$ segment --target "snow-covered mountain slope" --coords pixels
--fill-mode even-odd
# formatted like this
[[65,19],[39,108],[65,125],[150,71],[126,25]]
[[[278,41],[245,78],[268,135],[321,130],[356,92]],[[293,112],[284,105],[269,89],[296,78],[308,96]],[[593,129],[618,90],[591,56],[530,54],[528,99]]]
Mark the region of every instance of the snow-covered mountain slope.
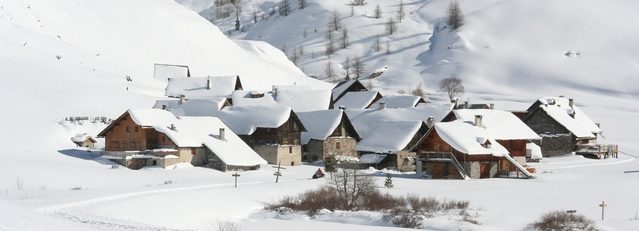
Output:
[[[570,0],[566,1],[538,0],[511,1],[505,0],[459,0],[466,24],[456,31],[446,28],[445,19],[450,0],[403,0],[406,18],[397,25],[397,32],[391,35],[386,31],[386,24],[391,17],[397,21],[400,0],[368,0],[368,5],[351,7],[344,1],[309,0],[309,6],[304,9],[298,9],[297,1],[290,1],[292,11],[289,16],[269,15],[278,1],[274,0],[241,1],[243,32],[233,33],[235,38],[262,40],[281,48],[285,47],[289,58],[298,49],[297,65],[308,74],[322,78],[326,77],[328,58],[325,54],[328,26],[333,10],[339,13],[341,23],[348,31],[350,45],[345,49],[339,49],[342,31],[334,32],[336,52],[329,58],[340,79],[345,75],[342,64],[348,55],[352,57],[361,56],[368,73],[387,64],[391,68],[374,81],[376,87],[392,91],[407,90],[421,82],[430,90],[436,90],[438,81],[454,74],[463,79],[468,90],[477,93],[525,95],[553,94],[582,95],[611,95],[635,98],[639,96],[639,80],[636,76],[639,71],[639,47],[636,42],[639,38],[638,14],[639,2],[630,0],[621,0],[614,3],[590,0],[586,1]],[[215,19],[215,5],[207,8],[204,0],[177,0],[210,18],[225,31],[232,31],[235,23],[235,16],[224,19]],[[382,19],[377,19],[373,17],[377,4],[382,11]],[[376,51],[377,37],[382,45],[380,51]],[[298,53],[301,47],[304,51],[302,56]],[[255,13],[259,22],[254,24]],[[386,52],[387,43],[390,51]]]
[[[239,74],[242,78],[244,87],[248,89],[271,89],[272,84],[311,84],[319,88],[329,88],[330,84],[307,77],[289,61],[280,51],[263,42],[240,41],[236,42],[229,39],[214,26],[196,14],[171,0],[110,1],[45,0],[4,1],[0,2],[0,83],[1,106],[0,120],[3,124],[0,139],[4,142],[0,157],[7,166],[24,166],[20,168],[0,168],[0,174],[5,180],[0,181],[0,188],[14,187],[16,177],[35,184],[45,183],[48,179],[45,172],[57,172],[56,177],[69,177],[69,183],[82,175],[66,169],[84,169],[90,172],[99,163],[87,163],[56,151],[75,147],[68,138],[87,128],[62,126],[56,122],[71,116],[106,116],[113,119],[128,108],[151,108],[154,100],[163,95],[165,85],[152,78],[153,63],[176,63],[190,65],[192,75],[214,75]],[[132,82],[125,80],[127,75],[132,77]],[[50,160],[57,164],[49,165]]]

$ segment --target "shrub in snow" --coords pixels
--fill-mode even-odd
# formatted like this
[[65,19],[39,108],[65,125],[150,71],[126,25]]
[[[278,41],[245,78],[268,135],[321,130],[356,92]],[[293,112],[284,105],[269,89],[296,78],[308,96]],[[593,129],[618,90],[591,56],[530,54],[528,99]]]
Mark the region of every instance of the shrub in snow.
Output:
[[579,230],[594,231],[599,230],[594,223],[594,222],[583,215],[579,214],[570,214],[563,211],[553,211],[545,214],[537,221],[528,225],[528,228],[533,230],[550,231],[575,231]]
[[220,231],[238,231],[240,230],[238,225],[230,221],[219,221],[218,219],[217,224],[217,230]]
[[76,187],[70,188],[71,191],[78,191],[83,189],[84,188],[78,186]]
[[407,211],[406,211],[393,215],[392,222],[393,224],[403,228],[420,228],[422,225],[425,218],[425,216]]
[[392,176],[390,174],[386,174],[386,178],[384,183],[384,187],[389,188],[389,189],[394,187],[393,183],[392,182]]

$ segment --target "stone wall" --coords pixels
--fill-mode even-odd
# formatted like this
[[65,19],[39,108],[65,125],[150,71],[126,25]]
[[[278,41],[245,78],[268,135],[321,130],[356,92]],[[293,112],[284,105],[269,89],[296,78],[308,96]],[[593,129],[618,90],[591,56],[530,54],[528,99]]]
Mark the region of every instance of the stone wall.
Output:
[[576,145],[576,139],[567,129],[545,113],[543,110],[538,110],[527,118],[525,122],[530,128],[543,138],[540,144],[537,140],[535,143],[540,146],[542,153],[544,157],[554,156],[567,154],[573,151]]
[[542,141],[540,146],[542,153],[542,157],[548,157],[568,154],[574,151],[576,144],[576,139],[570,134],[563,134],[561,135],[554,135],[550,136],[546,135],[542,135]]
[[270,164],[277,164],[281,162],[282,166],[300,165],[302,160],[302,153],[300,145],[257,145],[252,148]]
[[416,153],[407,151],[400,151],[397,155],[397,170],[403,172],[411,172],[416,170],[416,166],[415,162],[416,158]]

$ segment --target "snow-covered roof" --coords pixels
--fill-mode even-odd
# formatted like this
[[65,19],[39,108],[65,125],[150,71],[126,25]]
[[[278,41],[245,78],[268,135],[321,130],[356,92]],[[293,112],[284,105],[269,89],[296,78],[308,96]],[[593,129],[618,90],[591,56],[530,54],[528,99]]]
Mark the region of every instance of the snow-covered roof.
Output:
[[200,77],[178,78],[169,78],[166,90],[166,96],[173,97],[180,97],[180,95],[184,95],[188,99],[207,99],[213,97],[226,97],[231,95],[236,88],[237,82],[239,78],[238,76],[210,76],[208,77]]
[[302,144],[307,144],[310,139],[324,140],[337,128],[340,123],[342,119],[343,111],[341,110],[331,109],[333,110],[325,110],[305,112],[298,112],[296,113],[299,118],[307,131],[301,133],[301,138]]
[[325,110],[329,108],[331,100],[331,90],[314,90],[308,89],[290,88],[286,88],[277,90],[276,101],[281,104],[286,106],[290,106],[296,112],[314,111],[321,110]]
[[423,121],[380,121],[374,127],[367,129],[368,133],[362,135],[362,140],[356,145],[356,150],[360,151],[380,153],[394,153],[405,149],[415,135],[423,125]]
[[158,100],[153,108],[162,109],[162,106],[165,105],[167,110],[171,112],[177,116],[209,116],[213,115],[223,107],[227,101],[227,99],[223,97],[216,97],[209,99],[191,99],[179,104],[179,100]]
[[377,164],[384,160],[387,156],[388,155],[378,154],[365,154],[360,157],[359,158],[359,163],[370,164]]
[[[490,135],[485,128],[478,127],[461,120],[457,120],[450,122],[446,122],[436,123],[434,126],[436,132],[442,139],[457,151],[470,155],[486,155],[501,156],[509,154],[506,148],[501,145],[492,137]],[[488,148],[481,146],[487,142],[491,142]]]
[[169,78],[184,78],[189,77],[190,73],[189,71],[189,67],[184,65],[162,64],[154,64],[154,74],[153,72],[154,79],[161,80],[159,81],[167,82]]
[[347,109],[363,109],[367,108],[374,102],[376,98],[381,97],[380,93],[376,91],[360,91],[358,92],[348,92],[342,97],[334,103],[335,108],[343,106]]
[[342,95],[354,84],[358,84],[363,86],[359,80],[346,80],[348,81],[343,81],[337,84],[332,90],[332,99],[335,100],[336,100]]
[[169,125],[176,122],[178,120],[175,115],[170,112],[164,110],[152,109],[139,109],[137,110],[129,110],[127,111],[135,123],[141,126],[146,127],[154,127],[157,125]]
[[384,97],[371,105],[371,108],[378,108],[380,103],[380,102],[384,102],[387,108],[406,108],[415,107],[419,102],[423,102],[424,101],[422,97],[410,95],[385,95]]
[[453,111],[457,119],[474,125],[476,115],[482,115],[482,120],[481,125],[485,128],[492,138],[499,140],[537,140],[542,139],[522,121],[510,112],[500,110],[486,109],[461,109]]
[[216,116],[223,120],[236,134],[245,135],[250,135],[258,128],[278,128],[288,120],[292,112],[291,107],[275,105],[276,106],[236,106],[228,107],[216,113]]
[[429,103],[422,106],[413,108],[405,108],[365,109],[361,109],[353,110],[347,109],[346,112],[348,116],[355,124],[354,124],[358,132],[369,127],[373,127],[380,121],[422,121],[427,122],[429,117],[433,117],[435,121],[441,121],[451,110],[452,104],[445,104]]
[[87,140],[88,139],[94,141],[96,140],[87,133],[79,133],[77,134],[70,139],[74,142],[83,142]]
[[[261,106],[278,105],[274,98],[272,92],[256,91],[241,90],[237,90],[232,93],[232,101],[234,106]],[[251,95],[263,95],[262,97],[252,98]]]
[[[200,147],[203,145],[217,156],[227,165],[244,166],[250,166],[268,163],[261,157],[225,125],[219,118],[213,117],[181,117],[174,123],[175,131],[167,126],[159,125],[155,127],[156,131],[166,134],[178,147]],[[224,129],[224,140],[220,135],[220,128]]]
[[[569,99],[564,97],[548,97],[537,100],[541,103],[540,108],[542,109],[550,116],[576,136],[580,138],[595,138],[595,134],[601,133],[602,131],[588,116],[575,105],[571,108],[569,104]],[[570,115],[574,113],[574,118]]]

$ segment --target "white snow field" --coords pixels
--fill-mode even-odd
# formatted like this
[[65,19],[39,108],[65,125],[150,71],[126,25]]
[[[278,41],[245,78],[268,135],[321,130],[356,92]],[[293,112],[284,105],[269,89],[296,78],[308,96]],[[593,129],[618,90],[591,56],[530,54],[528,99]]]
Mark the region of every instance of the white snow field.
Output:
[[[262,209],[265,203],[323,185],[325,181],[309,179],[319,167],[311,164],[285,169],[279,183],[274,184],[273,167],[265,165],[260,170],[240,173],[238,188],[234,188],[232,173],[180,165],[170,169],[150,168],[131,170],[97,159],[98,153],[77,149],[70,138],[79,133],[97,134],[105,124],[84,121],[80,124],[60,121],[67,117],[116,117],[128,109],[151,108],[156,100],[163,97],[165,85],[153,78],[153,63],[189,64],[193,76],[241,75],[245,89],[270,90],[272,85],[312,85],[317,89],[331,88],[329,84],[308,78],[275,48],[263,42],[233,41],[196,13],[170,0],[102,1],[63,0],[0,0],[0,120],[2,124],[0,158],[0,230],[217,230],[217,221],[232,221],[239,225],[241,230],[400,230],[379,221],[379,213],[327,214],[314,219],[303,216],[279,217]],[[369,16],[377,3],[391,15],[394,1],[370,0],[367,6],[355,9],[357,15],[342,22],[351,25],[352,50],[341,50],[334,56],[336,68],[346,54],[363,56],[370,71],[388,64],[389,69],[373,81],[379,90],[395,93],[421,81],[432,93],[436,81],[454,71],[467,82],[468,97],[477,102],[495,102],[500,109],[523,109],[540,97],[561,94],[575,98],[582,111],[601,124],[605,138],[599,142],[620,144],[620,159],[593,160],[570,156],[545,159],[534,165],[538,172],[535,179],[427,180],[413,179],[411,174],[395,174],[393,189],[379,189],[397,195],[415,194],[443,199],[468,200],[481,219],[481,225],[463,223],[445,216],[426,220],[424,230],[520,230],[546,211],[574,209],[592,219],[605,230],[636,230],[639,226],[636,216],[639,210],[639,171],[639,143],[637,119],[639,115],[637,67],[637,2],[627,0],[609,1],[502,1],[492,0],[460,1],[468,23],[457,35],[443,32],[430,38],[449,1],[430,1],[406,0],[407,17],[391,40],[391,55],[369,51],[376,35],[384,33],[383,21],[361,16],[365,11]],[[301,37],[303,30],[324,29],[329,13],[340,1],[310,1],[309,15],[294,12],[287,18],[273,18],[270,25],[257,25],[237,38],[260,39],[270,42],[288,39],[281,32]],[[306,74],[321,76],[326,59],[304,57],[298,64]],[[306,53],[321,50],[324,33],[310,35]],[[600,201],[606,201],[606,220],[600,221]],[[385,175],[374,173],[381,187]],[[565,57],[567,51],[580,52],[579,56]],[[441,101],[442,95],[432,94],[430,100]],[[346,17],[350,8],[338,8]],[[250,4],[270,2],[253,0]]]

